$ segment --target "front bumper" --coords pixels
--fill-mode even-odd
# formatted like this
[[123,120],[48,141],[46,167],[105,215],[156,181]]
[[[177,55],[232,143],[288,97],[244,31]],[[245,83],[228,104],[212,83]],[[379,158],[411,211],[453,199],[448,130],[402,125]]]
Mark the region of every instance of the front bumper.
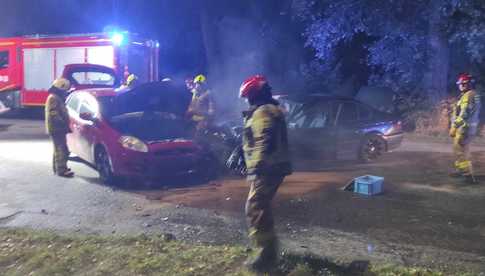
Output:
[[404,134],[402,133],[398,133],[400,134],[389,135],[385,135],[381,137],[386,141],[386,151],[391,151],[399,147],[402,143],[403,137],[404,139]]
[[151,179],[166,178],[164,177],[187,175],[198,173],[199,169],[198,168],[201,162],[200,160],[200,156],[196,154],[187,154],[175,156],[169,156],[161,157],[150,154],[137,153],[126,155],[117,160],[114,170],[114,174],[119,176]]

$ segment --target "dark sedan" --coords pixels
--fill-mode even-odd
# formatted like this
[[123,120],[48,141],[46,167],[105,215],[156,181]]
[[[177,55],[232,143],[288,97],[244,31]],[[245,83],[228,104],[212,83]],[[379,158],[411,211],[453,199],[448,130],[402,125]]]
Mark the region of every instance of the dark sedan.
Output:
[[400,119],[394,116],[377,110],[353,99],[327,95],[312,95],[300,100],[282,96],[276,96],[287,113],[288,130],[292,154],[295,159],[316,160],[354,160],[371,161],[376,159],[385,152],[390,151],[400,146],[403,136]]

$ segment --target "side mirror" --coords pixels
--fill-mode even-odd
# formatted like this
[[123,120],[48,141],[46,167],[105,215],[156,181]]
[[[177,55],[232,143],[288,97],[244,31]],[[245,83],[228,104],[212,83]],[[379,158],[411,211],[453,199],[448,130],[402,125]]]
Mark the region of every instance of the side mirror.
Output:
[[91,121],[95,121],[95,118],[92,113],[86,112],[82,112],[84,113],[80,113],[80,118],[84,120]]

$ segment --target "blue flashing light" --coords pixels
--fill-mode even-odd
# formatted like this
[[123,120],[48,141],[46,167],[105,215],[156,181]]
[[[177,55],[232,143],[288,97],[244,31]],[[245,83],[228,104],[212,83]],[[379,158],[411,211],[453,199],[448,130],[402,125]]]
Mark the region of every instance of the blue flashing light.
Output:
[[111,40],[115,45],[120,46],[123,44],[125,36],[121,33],[113,33],[111,36]]

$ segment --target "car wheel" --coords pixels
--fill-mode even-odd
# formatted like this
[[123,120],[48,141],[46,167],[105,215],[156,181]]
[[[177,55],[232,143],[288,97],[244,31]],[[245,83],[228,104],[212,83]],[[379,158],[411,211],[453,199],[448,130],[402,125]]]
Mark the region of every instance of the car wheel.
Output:
[[373,134],[372,135],[368,135],[364,138],[360,151],[360,159],[364,162],[369,162],[374,161],[380,157],[385,151],[386,145],[384,139],[383,140],[380,136]]
[[114,176],[112,171],[108,154],[104,148],[100,147],[96,152],[96,168],[99,174],[99,176],[102,182],[110,185],[114,184],[115,177]]

